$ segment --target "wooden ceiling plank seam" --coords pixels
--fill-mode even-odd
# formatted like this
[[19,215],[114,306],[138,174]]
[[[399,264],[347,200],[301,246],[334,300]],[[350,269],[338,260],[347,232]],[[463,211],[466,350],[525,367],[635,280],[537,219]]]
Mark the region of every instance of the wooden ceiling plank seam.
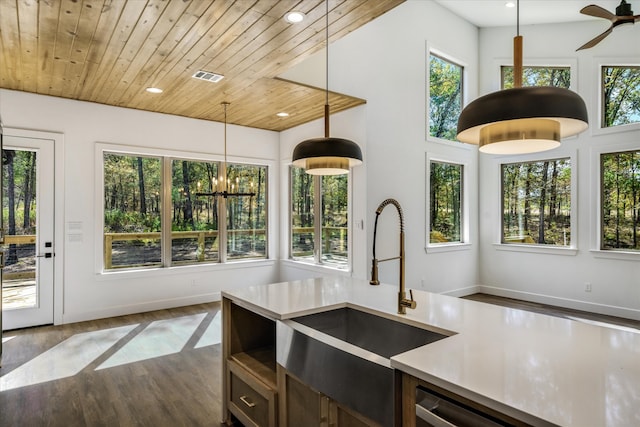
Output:
[[[232,38],[229,33],[246,24],[246,19],[253,19],[248,17],[243,5],[236,2],[233,7],[229,8],[226,12],[209,30],[189,51],[179,62],[174,65],[172,80],[168,86],[169,90],[183,92],[182,86],[190,80],[181,81],[177,78],[192,74],[198,69],[202,69],[201,65],[204,65],[203,58],[203,53],[210,49],[221,51],[232,42]],[[214,72],[222,72],[219,70],[206,70]],[[250,16],[257,16],[254,11]]]
[[[214,0],[209,6],[204,14],[198,18],[191,28],[182,38],[163,62],[159,68],[154,74],[154,81],[167,92],[166,81],[172,81],[167,76],[171,75],[174,69],[197,40],[199,40],[210,31],[210,30],[227,11],[224,7],[229,8],[233,3],[226,0]],[[222,3],[222,7],[218,6]]]
[[79,98],[77,92],[82,80],[83,72],[89,51],[89,48],[97,29],[100,16],[100,11],[104,2],[101,0],[82,0],[81,11],[77,26],[67,69],[67,77],[63,85],[63,93],[68,94],[65,96],[75,99]]
[[[237,66],[235,71],[240,79],[242,76],[252,69],[259,68],[263,70],[260,75],[272,77],[273,73],[265,73],[265,64],[271,66],[270,62],[271,57],[270,54],[276,50],[280,50],[282,46],[295,45],[301,40],[308,40],[309,36],[300,34],[308,33],[312,35],[321,32],[320,19],[324,14],[321,7],[323,3],[319,3],[312,9],[308,10],[305,14],[307,20],[313,20],[312,24],[306,27],[300,27],[300,31],[295,31],[296,27],[291,25],[284,28],[284,30],[276,35],[261,47],[253,52],[252,56],[258,58]],[[276,61],[279,62],[287,62],[285,61]],[[274,50],[273,46],[277,46]]]
[[[241,55],[248,56],[256,48],[252,45],[260,43],[260,36],[266,32],[276,21],[271,17],[263,13],[256,10],[258,18],[252,22],[250,26],[246,28],[242,34],[234,38],[232,43],[225,49],[221,52],[216,53],[204,67],[211,67],[214,62],[216,68],[228,74],[234,74],[233,70],[234,66],[231,60]],[[277,6],[287,3],[270,0],[271,6]],[[207,51],[202,55],[208,59]]]
[[37,60],[38,38],[38,6],[37,2],[25,1],[17,2],[17,10],[20,46],[22,74],[22,90],[29,92],[36,92],[37,88],[37,72],[38,64]]
[[[101,102],[121,106],[125,105],[121,98],[123,87],[126,89],[129,83],[123,79],[129,69],[137,65],[135,58],[139,55],[149,39],[169,2],[168,0],[150,0],[140,16],[133,30],[130,34],[121,53],[117,59],[107,81],[105,83],[108,94]],[[131,72],[135,73],[135,69]]]
[[[291,44],[292,48],[287,51],[270,52],[271,56],[277,54],[286,59],[281,62],[290,67],[300,62],[305,58],[323,49],[326,45],[326,11],[319,11],[322,12],[318,19],[314,22],[314,26],[309,28],[317,28],[317,31],[311,32],[307,30],[305,34],[301,34],[301,36],[310,35],[307,39],[298,43]],[[343,17],[349,15],[350,11],[360,4],[354,1],[344,3],[345,9],[341,9],[334,8],[329,10],[329,44],[332,39],[332,34],[336,29],[337,24],[341,29],[344,25],[348,28],[354,24],[346,19],[342,20]],[[288,68],[282,67],[272,69],[271,74],[273,76],[280,74]],[[269,57],[268,62],[274,64],[273,60]],[[350,9],[346,9],[347,4]]]
[[261,76],[268,76],[272,77],[285,70],[291,66],[290,61],[291,58],[287,56],[290,52],[293,52],[296,47],[306,43],[316,47],[316,51],[320,49],[325,38],[323,30],[325,26],[323,18],[325,13],[318,8],[307,16],[307,19],[317,18],[310,24],[301,31],[295,34],[290,38],[286,40],[272,40],[273,44],[279,47],[267,50],[261,60],[252,64],[243,69],[238,68],[236,71],[239,77],[246,75],[255,73],[257,69],[261,69]]
[[98,76],[92,84],[92,88],[87,99],[96,102],[100,102],[105,97],[105,93],[108,89],[106,85],[115,66],[126,45],[127,41],[134,29],[148,3],[145,1],[127,1],[121,10],[105,51],[98,68]]
[[76,31],[76,35],[70,58],[70,68],[69,73],[73,78],[66,82],[65,89],[70,97],[74,99],[78,98],[83,79],[83,75],[89,55],[91,45],[98,29],[102,9],[104,5],[104,0],[82,0],[82,9],[81,14]]
[[80,78],[78,82],[78,87],[75,92],[77,93],[77,99],[87,100],[91,100],[91,93],[96,89],[97,81],[103,75],[99,71],[106,55],[106,52],[113,38],[113,34],[120,18],[126,6],[126,2],[115,0],[106,0],[100,9],[100,13],[95,30],[91,39]]
[[[179,80],[190,74],[200,69],[202,53],[214,45],[220,50],[224,45],[220,45],[220,34],[224,34],[240,19],[244,16],[244,6],[235,1],[208,29],[185,53],[172,64],[170,69],[163,75],[160,81],[165,90],[171,93],[183,93],[183,86],[193,81],[189,79]],[[161,108],[166,106],[166,102],[161,101],[159,107]],[[206,71],[220,72],[216,70],[208,70]],[[169,100],[168,104],[173,104]]]
[[181,41],[192,29],[198,20],[206,11],[210,5],[203,1],[189,2],[188,6],[167,35],[158,48],[159,55],[154,55],[146,62],[141,71],[134,80],[122,97],[130,97],[132,106],[142,106],[147,104],[153,98],[158,98],[153,95],[148,96],[146,92],[141,95],[145,96],[133,96],[131,92],[140,90],[141,88],[154,87],[159,87],[156,77],[159,71],[162,67],[167,57],[174,51]]
[[[127,68],[120,78],[116,89],[112,92],[112,96],[118,96],[118,104],[127,104],[131,101],[132,97],[140,96],[145,88],[139,88],[135,93],[128,90],[151,58],[158,55],[158,49],[171,32],[172,28],[188,7],[188,3],[172,1],[168,3],[151,28],[146,38],[141,44],[135,55],[131,59]],[[106,102],[116,102],[110,99]]]
[[68,79],[67,72],[69,63],[70,55],[75,37],[75,33],[78,23],[82,6],[77,0],[63,0],[60,8],[58,28],[56,34],[56,42],[54,47],[53,70],[54,77],[51,83],[52,88],[49,93],[53,96],[63,96],[63,88],[64,82]]
[[[4,2],[0,2],[0,28],[3,28],[0,32],[0,39],[2,43],[3,52],[5,59],[0,66],[0,70],[2,70],[2,81],[11,85],[10,87],[17,90],[22,90],[20,77],[21,73],[20,38],[20,34],[18,26],[18,7],[15,1],[8,1]],[[9,31],[9,29],[14,29],[14,31]]]
[[38,2],[38,93],[50,95],[53,86],[54,74],[54,66],[55,46],[59,23],[61,6],[61,2]]

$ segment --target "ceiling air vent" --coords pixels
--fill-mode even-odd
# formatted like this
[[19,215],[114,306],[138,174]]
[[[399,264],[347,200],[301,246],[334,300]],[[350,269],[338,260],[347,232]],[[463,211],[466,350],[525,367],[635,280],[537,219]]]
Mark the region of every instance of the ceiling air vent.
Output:
[[192,77],[203,80],[211,82],[216,83],[222,80],[225,76],[211,72],[205,71],[200,71],[202,70],[195,72]]

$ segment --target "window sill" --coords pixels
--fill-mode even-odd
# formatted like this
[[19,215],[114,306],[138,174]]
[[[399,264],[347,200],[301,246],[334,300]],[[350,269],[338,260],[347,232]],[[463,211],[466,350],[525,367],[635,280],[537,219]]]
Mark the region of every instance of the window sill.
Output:
[[341,275],[349,277],[351,273],[348,267],[343,269],[335,267],[330,265],[322,264],[317,264],[310,262],[299,260],[286,259],[281,261],[281,263],[286,266],[325,274],[329,272],[333,275]]
[[425,247],[426,253],[436,253],[458,251],[466,251],[471,249],[472,243],[444,243],[442,244],[432,244]]
[[573,256],[577,255],[578,251],[576,248],[567,248],[556,246],[528,245],[516,244],[512,244],[494,243],[493,246],[498,250],[504,251],[521,252],[544,254],[562,255],[569,256]]
[[261,259],[259,260],[245,260],[229,261],[223,264],[219,263],[196,264],[175,266],[167,268],[162,267],[142,269],[134,269],[110,270],[98,272],[96,275],[97,281],[119,280],[125,278],[134,278],[165,277],[173,275],[182,275],[186,273],[205,273],[238,269],[265,267],[269,267],[275,265],[275,260],[271,259]]
[[427,142],[431,142],[440,144],[454,148],[470,151],[477,147],[476,145],[465,143],[458,141],[453,141],[446,139],[432,136],[428,135],[426,139]]
[[592,249],[590,251],[595,258],[612,259],[624,260],[631,261],[640,261],[640,252],[613,250],[608,250]]

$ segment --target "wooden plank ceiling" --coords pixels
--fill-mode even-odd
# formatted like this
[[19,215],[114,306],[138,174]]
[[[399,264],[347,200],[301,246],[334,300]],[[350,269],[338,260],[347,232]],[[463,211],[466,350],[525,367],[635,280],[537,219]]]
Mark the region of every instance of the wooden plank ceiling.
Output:
[[[0,87],[15,90],[216,121],[223,121],[222,101],[231,102],[227,120],[234,124],[279,131],[322,117],[325,98],[323,89],[312,88],[275,78],[281,73],[324,47],[325,37],[325,3],[321,0],[0,0]],[[400,4],[405,0],[329,0],[329,30],[331,43]],[[331,92],[330,101],[332,113],[362,104],[364,100]],[[198,70],[210,71],[226,76],[220,83],[207,82],[190,77]],[[282,17],[291,10],[303,11],[307,18],[300,24],[290,24]],[[146,87],[158,87],[164,90],[160,95],[145,92]],[[288,118],[276,117],[281,110],[290,113]]]

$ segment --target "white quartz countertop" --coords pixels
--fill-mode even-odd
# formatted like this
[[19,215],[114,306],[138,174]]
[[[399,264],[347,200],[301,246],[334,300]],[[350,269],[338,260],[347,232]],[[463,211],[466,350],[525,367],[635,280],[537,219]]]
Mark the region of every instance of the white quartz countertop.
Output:
[[403,322],[448,332],[449,337],[391,358],[391,365],[395,368],[532,424],[584,427],[599,426],[640,426],[640,333],[598,326],[581,322],[414,290],[417,308],[404,315],[396,315],[397,287],[388,285],[370,286],[366,281],[337,277],[321,278],[251,287],[222,293],[224,297],[273,319],[282,320],[335,308],[349,306],[379,313]]

